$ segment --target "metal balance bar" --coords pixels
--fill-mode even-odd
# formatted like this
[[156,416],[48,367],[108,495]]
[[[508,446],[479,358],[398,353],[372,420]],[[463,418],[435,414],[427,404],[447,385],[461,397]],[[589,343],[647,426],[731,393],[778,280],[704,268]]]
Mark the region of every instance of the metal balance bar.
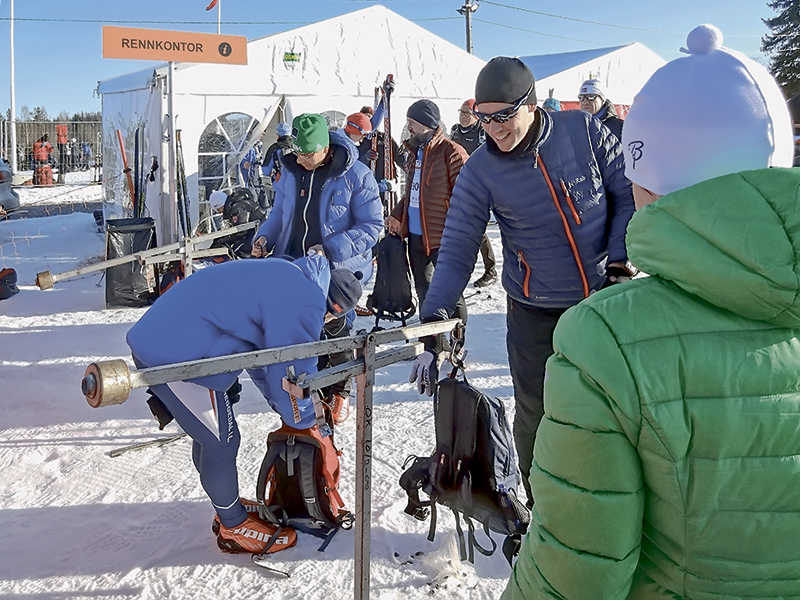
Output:
[[[197,257],[209,255],[207,250],[193,251],[194,246],[222,237],[257,227],[259,222],[251,222],[191,238],[163,246],[104,261],[58,274],[53,274],[49,271],[39,272],[36,277],[36,285],[42,290],[51,289],[57,282],[135,261],[146,262],[159,262],[151,259],[177,251],[187,255]],[[217,255],[228,252],[222,248],[218,253],[215,248],[213,255]],[[164,262],[170,262],[173,258],[166,256]]]

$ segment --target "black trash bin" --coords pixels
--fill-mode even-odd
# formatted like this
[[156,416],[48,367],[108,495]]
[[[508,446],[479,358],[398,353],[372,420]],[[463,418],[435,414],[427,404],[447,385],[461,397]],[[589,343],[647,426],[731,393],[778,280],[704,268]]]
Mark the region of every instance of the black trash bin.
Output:
[[[140,307],[152,304],[158,296],[158,271],[155,265],[143,265],[137,259],[133,261],[106,269],[106,307],[118,306],[131,307]],[[106,221],[107,245],[106,251],[108,260],[151,249],[156,247],[155,222],[151,217],[139,218],[113,219]]]

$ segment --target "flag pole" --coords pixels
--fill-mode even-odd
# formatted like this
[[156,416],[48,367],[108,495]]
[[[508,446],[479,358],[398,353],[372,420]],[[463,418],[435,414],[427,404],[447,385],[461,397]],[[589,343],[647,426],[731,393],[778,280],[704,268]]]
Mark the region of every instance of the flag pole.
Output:
[[221,34],[221,8],[222,0],[218,0],[217,6],[218,12],[217,10],[218,14],[217,35]]
[[10,147],[10,165],[12,174],[17,174],[18,167],[17,160],[17,148],[15,94],[15,71],[14,42],[14,0],[10,0],[10,34],[9,38],[10,42]]

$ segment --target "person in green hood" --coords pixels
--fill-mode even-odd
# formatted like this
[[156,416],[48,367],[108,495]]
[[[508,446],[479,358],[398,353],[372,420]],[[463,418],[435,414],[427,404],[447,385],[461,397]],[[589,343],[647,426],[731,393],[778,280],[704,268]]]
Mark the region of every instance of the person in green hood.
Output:
[[[701,25],[688,34],[686,55],[659,68],[636,96],[622,132],[627,176],[632,183],[637,211],[628,224],[626,242],[629,259],[648,276],[599,291],[563,314],[554,332],[554,354],[547,362],[543,418],[535,442],[530,482],[535,503],[530,527],[502,599],[644,599],[800,598],[800,260],[800,169],[789,169],[792,159],[791,125],[784,100],[775,81],[761,65],[722,45],[722,33],[713,26]],[[678,120],[669,117],[677,106],[687,107]]]

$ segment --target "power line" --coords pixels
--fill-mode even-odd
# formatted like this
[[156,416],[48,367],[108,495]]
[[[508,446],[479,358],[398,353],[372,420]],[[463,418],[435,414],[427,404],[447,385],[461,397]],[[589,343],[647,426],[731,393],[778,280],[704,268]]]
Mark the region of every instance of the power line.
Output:
[[555,18],[589,24],[618,28],[656,33],[660,33],[680,35],[684,35],[686,32],[678,32],[635,27],[587,20],[542,12],[499,3],[488,0],[480,0],[483,4],[487,4],[528,13]]
[[[149,24],[172,25],[203,25],[214,24],[210,21],[175,21],[153,20],[119,20],[97,19],[41,18],[25,18],[15,17],[14,21],[17,22],[23,21],[28,22],[58,22],[81,23],[122,24]],[[315,24],[317,21],[291,21],[287,22],[283,21],[221,21],[221,24],[230,25],[306,25]],[[456,20],[460,20],[460,17],[440,17],[436,18],[427,18],[413,19],[414,22],[427,21]],[[10,21],[10,17],[0,17],[0,21]]]
[[[567,37],[535,31],[492,22],[476,18],[475,21],[496,26],[514,30],[529,33],[572,41],[575,41],[585,43],[593,43],[591,41],[575,38]],[[479,1],[485,2],[485,0],[481,0]]]

